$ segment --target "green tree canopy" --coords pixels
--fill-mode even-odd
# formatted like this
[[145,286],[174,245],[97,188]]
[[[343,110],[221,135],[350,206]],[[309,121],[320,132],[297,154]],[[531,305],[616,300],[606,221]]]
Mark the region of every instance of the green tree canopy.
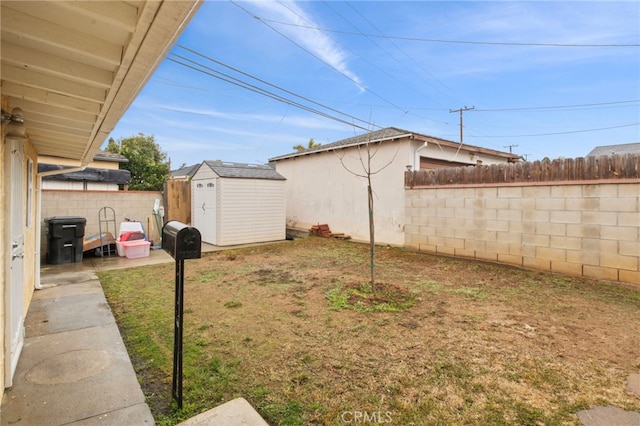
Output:
[[322,145],[321,143],[316,143],[313,138],[310,138],[308,142],[307,146],[300,144],[293,146],[293,147],[297,152],[301,152],[309,149],[316,148]]
[[128,159],[128,163],[121,164],[120,168],[131,171],[131,179],[128,187],[133,190],[148,190],[159,191],[163,189],[164,183],[169,176],[169,165],[167,162],[167,154],[163,152],[158,144],[156,143],[153,135],[146,135],[139,133],[138,135],[126,138],[121,138],[116,141],[112,138],[109,139],[107,146],[105,150],[109,152],[120,154]]

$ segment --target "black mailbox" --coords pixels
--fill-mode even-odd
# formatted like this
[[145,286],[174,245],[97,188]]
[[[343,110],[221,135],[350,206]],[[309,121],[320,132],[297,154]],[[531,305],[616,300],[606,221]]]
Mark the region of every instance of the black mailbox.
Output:
[[162,227],[162,248],[172,256],[175,260],[192,259],[201,258],[201,235],[198,229],[186,225],[178,221],[169,221]]
[[175,310],[174,333],[174,352],[172,394],[178,404],[178,408],[182,408],[182,372],[183,358],[182,353],[183,349],[184,277],[184,260],[201,258],[201,234],[196,228],[190,227],[178,221],[169,221],[162,228],[162,248],[172,256],[175,260]]

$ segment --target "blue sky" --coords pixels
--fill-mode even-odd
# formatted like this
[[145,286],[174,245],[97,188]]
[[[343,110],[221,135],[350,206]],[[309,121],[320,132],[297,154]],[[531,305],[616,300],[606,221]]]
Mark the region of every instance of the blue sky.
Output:
[[594,146],[640,142],[640,2],[542,1],[531,2],[339,1],[282,1],[206,1],[110,136],[117,139],[142,133],[153,136],[172,161],[172,168],[208,160],[265,163],[269,158],[292,152],[294,144],[306,145],[310,138],[323,144],[390,126],[459,142],[459,114],[450,110],[475,107],[463,114],[464,143],[524,155],[528,160],[585,156]]

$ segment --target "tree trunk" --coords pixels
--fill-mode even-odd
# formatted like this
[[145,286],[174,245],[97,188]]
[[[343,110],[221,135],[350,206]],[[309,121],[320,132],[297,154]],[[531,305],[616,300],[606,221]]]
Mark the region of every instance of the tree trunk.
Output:
[[375,232],[373,211],[373,196],[371,184],[371,178],[372,177],[368,176],[368,196],[369,218],[370,247],[370,261],[371,283],[371,289],[373,294],[375,294],[376,287],[375,282]]

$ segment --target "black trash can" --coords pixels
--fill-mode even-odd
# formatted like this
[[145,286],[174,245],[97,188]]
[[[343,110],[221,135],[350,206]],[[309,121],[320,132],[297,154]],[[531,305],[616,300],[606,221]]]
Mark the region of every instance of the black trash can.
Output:
[[83,256],[83,244],[86,222],[86,218],[71,216],[58,216],[45,219],[47,226],[48,243],[47,262],[51,264],[61,264],[82,262]]

